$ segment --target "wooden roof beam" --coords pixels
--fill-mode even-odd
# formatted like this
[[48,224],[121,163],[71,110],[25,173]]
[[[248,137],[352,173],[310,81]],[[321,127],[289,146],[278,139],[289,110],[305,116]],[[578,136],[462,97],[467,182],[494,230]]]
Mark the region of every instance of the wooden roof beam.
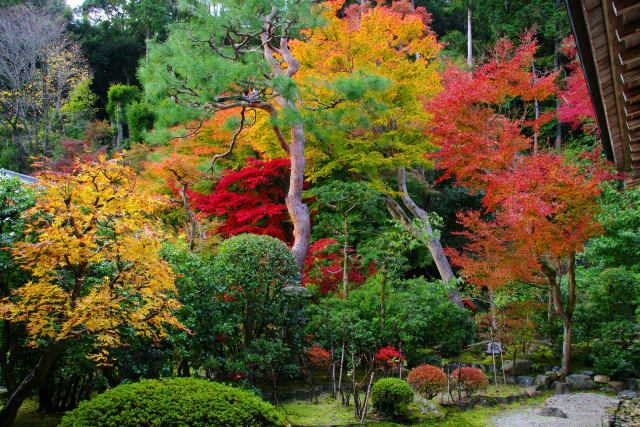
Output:
[[618,56],[621,65],[629,67],[633,63],[640,61],[640,47],[630,49],[621,51]]
[[628,119],[626,122],[627,127],[629,131],[635,131],[639,129],[640,129],[640,118],[635,118],[637,119]]
[[635,117],[640,115],[640,104],[628,104],[624,106],[625,114],[628,118]]
[[622,93],[625,102],[628,103],[632,103],[637,100],[640,99],[640,87],[636,87],[629,89],[624,89]]
[[634,69],[627,69],[623,70],[620,74],[620,78],[623,84],[628,85],[630,85],[636,82],[640,81],[640,69],[636,68]]
[[633,21],[622,26],[622,28],[616,26],[616,35],[619,42],[622,42],[634,35],[640,33],[640,22],[636,21]]
[[636,0],[613,0],[613,10],[617,17],[627,12],[636,7],[640,6],[640,2]]

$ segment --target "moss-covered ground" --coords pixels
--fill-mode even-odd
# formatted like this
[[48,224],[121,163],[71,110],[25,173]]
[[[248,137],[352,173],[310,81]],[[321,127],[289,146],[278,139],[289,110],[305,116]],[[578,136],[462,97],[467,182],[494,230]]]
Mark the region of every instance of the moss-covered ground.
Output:
[[[507,405],[500,405],[488,408],[478,407],[472,410],[464,411],[456,409],[446,409],[437,404],[439,398],[433,399],[438,411],[438,415],[430,415],[420,414],[419,405],[415,404],[411,406],[412,411],[406,421],[402,423],[382,422],[373,414],[367,415],[367,421],[381,427],[409,425],[420,426],[465,427],[488,426],[492,417],[508,410],[514,410],[541,403],[548,395],[538,397]],[[355,423],[359,421],[355,419],[352,406],[347,407],[339,406],[335,400],[326,395],[322,395],[317,404],[306,401],[287,402],[279,405],[278,409],[292,425],[316,426]],[[507,389],[487,390],[486,394],[497,396],[518,393],[519,389],[513,386]]]
[[60,422],[63,414],[51,414],[43,415],[38,412],[38,404],[36,399],[26,399],[22,405],[17,415],[15,427],[52,427],[57,426]]

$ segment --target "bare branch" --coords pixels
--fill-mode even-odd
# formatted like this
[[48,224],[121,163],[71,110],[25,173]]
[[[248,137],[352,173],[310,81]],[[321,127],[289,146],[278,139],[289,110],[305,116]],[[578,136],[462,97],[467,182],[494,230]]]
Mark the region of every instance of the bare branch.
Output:
[[184,135],[181,135],[173,137],[167,140],[167,142],[176,139],[188,138],[189,137],[198,134],[203,125],[203,121],[201,120],[198,125],[197,127],[193,128],[193,130]]
[[245,107],[242,107],[240,114],[240,123],[233,136],[229,146],[227,150],[223,153],[218,154],[214,155],[214,156],[209,166],[205,172],[209,172],[213,171],[214,166],[217,159],[225,157],[230,154],[233,150],[235,146],[238,137],[244,127],[245,117]]
[[329,104],[323,103],[316,99],[311,100],[320,106],[318,107],[313,107],[306,105],[298,94],[297,97],[298,101],[302,107],[308,110],[313,111],[318,111],[323,110],[330,109],[335,107],[346,100],[345,98],[341,98],[335,99]]

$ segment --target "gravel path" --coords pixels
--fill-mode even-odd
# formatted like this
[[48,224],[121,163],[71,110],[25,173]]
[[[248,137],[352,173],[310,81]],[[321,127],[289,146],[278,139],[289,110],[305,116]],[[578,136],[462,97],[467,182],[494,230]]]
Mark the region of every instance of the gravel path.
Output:
[[[495,426],[500,427],[553,427],[558,426],[569,427],[601,427],[607,418],[607,409],[617,405],[618,400],[602,394],[584,393],[566,394],[551,397],[545,400],[545,404],[529,408],[510,411],[493,418],[492,420]],[[552,407],[561,409],[569,418],[548,417],[537,415],[542,407]]]

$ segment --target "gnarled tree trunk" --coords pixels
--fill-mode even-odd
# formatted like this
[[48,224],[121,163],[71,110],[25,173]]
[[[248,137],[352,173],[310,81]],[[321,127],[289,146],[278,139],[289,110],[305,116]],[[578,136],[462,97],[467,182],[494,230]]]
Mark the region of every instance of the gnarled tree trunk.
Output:
[[[388,209],[392,216],[397,220],[413,235],[426,244],[430,252],[442,279],[447,282],[456,279],[448,260],[444,252],[440,241],[435,235],[426,212],[416,204],[414,200],[408,194],[406,183],[406,171],[404,167],[397,168],[398,188],[402,202],[412,215],[421,221],[423,229],[418,231],[412,222],[402,208],[392,197],[385,195],[386,203]],[[457,289],[453,289],[448,292],[448,299],[459,307],[463,307],[461,295]]]

